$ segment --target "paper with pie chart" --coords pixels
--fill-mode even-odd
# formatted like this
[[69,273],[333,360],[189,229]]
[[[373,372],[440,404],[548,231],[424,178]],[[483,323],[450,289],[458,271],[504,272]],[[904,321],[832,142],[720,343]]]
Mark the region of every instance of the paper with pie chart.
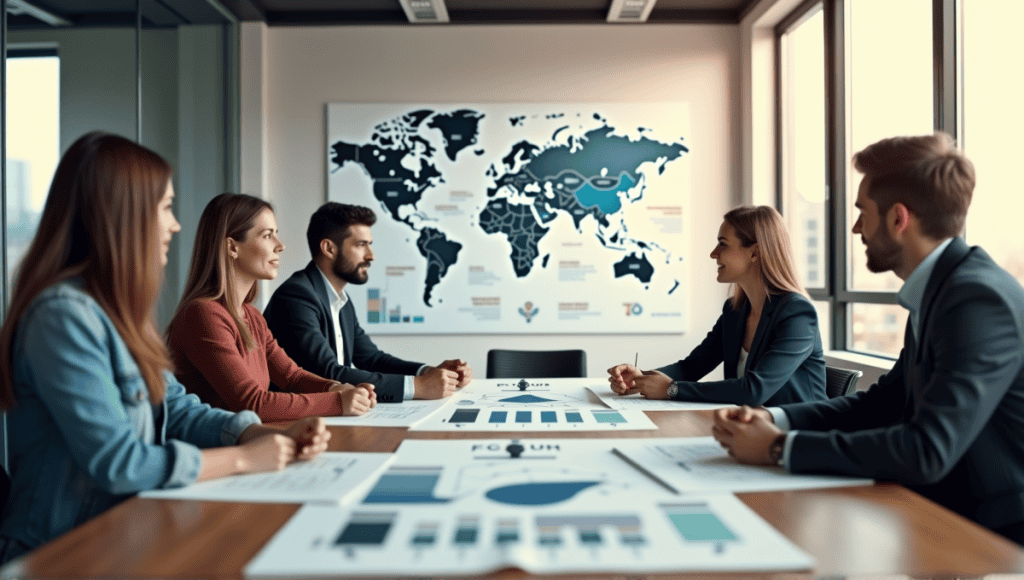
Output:
[[245,569],[247,577],[365,575],[479,574],[510,567],[538,573],[800,570],[813,566],[813,561],[731,494],[676,495],[635,469],[610,451],[625,439],[493,439],[485,440],[405,440],[392,463],[361,500],[338,510],[304,506]]
[[411,427],[411,430],[438,431],[545,432],[654,430],[658,427],[639,409],[610,409],[587,386],[595,383],[594,379],[492,379],[475,381],[454,396],[454,400],[437,412]]

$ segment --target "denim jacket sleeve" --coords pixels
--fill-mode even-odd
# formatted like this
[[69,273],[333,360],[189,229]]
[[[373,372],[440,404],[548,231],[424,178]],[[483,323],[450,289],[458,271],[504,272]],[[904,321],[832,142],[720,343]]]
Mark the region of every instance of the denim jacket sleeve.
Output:
[[[26,313],[19,324],[20,346],[16,351],[17,380],[34,391],[52,416],[76,464],[85,471],[98,487],[112,494],[128,494],[148,489],[186,485],[197,480],[201,466],[201,452],[195,445],[178,440],[156,441],[153,425],[152,411],[144,381],[112,322],[91,298],[80,291],[42,297]],[[174,418],[175,430],[183,423],[197,423]],[[182,408],[174,388],[175,409]]]
[[191,443],[200,448],[209,448],[236,444],[242,432],[251,425],[262,423],[256,413],[247,410],[237,413],[213,408],[208,404],[202,403],[196,395],[186,393],[184,388],[170,372],[165,372],[166,388],[167,421],[166,434],[167,439],[177,439]]

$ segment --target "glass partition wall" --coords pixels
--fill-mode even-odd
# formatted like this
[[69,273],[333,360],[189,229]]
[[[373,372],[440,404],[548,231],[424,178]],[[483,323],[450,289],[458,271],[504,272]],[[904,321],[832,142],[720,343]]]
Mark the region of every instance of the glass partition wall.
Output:
[[[32,13],[10,9],[0,0],[0,42],[5,54],[0,58],[3,106],[0,111],[0,151],[5,162],[0,166],[3,221],[0,287],[0,322],[5,316],[20,259],[32,239],[59,156],[77,138],[93,129],[111,132],[139,142],[163,156],[174,167],[175,210],[183,228],[171,244],[163,294],[154,313],[162,331],[177,304],[187,273],[195,229],[201,210],[214,195],[238,188],[238,25],[233,15],[214,1],[196,3],[195,14],[170,13],[158,3],[124,0],[104,4],[121,12],[91,13],[88,2],[52,2],[69,10],[60,14]],[[0,458],[6,469],[6,426],[0,412]]]

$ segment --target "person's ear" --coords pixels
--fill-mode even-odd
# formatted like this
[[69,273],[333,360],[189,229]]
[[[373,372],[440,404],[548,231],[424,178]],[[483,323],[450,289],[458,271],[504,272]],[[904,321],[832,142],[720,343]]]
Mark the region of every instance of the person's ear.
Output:
[[335,243],[329,239],[325,238],[320,241],[320,247],[321,253],[332,260],[334,260],[336,256],[337,252],[337,247]]
[[907,231],[911,224],[912,214],[905,204],[897,202],[889,209],[886,215],[886,224],[889,230],[891,236],[902,234]]
[[757,243],[756,243],[751,246],[752,253],[751,258],[753,261],[757,261],[759,256],[759,247]]
[[238,246],[236,241],[230,237],[226,237],[225,240],[227,252],[229,257],[235,260],[238,256]]

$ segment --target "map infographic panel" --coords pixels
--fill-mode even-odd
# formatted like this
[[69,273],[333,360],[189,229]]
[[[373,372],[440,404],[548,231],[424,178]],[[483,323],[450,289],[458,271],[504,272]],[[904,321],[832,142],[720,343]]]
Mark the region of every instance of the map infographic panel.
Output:
[[684,103],[606,103],[600,104],[329,104],[327,110],[327,183],[329,200],[372,207],[379,218],[372,228],[374,259],[367,284],[346,286],[366,331],[372,334],[495,333],[599,333],[684,332],[684,266],[690,187],[689,107]]

